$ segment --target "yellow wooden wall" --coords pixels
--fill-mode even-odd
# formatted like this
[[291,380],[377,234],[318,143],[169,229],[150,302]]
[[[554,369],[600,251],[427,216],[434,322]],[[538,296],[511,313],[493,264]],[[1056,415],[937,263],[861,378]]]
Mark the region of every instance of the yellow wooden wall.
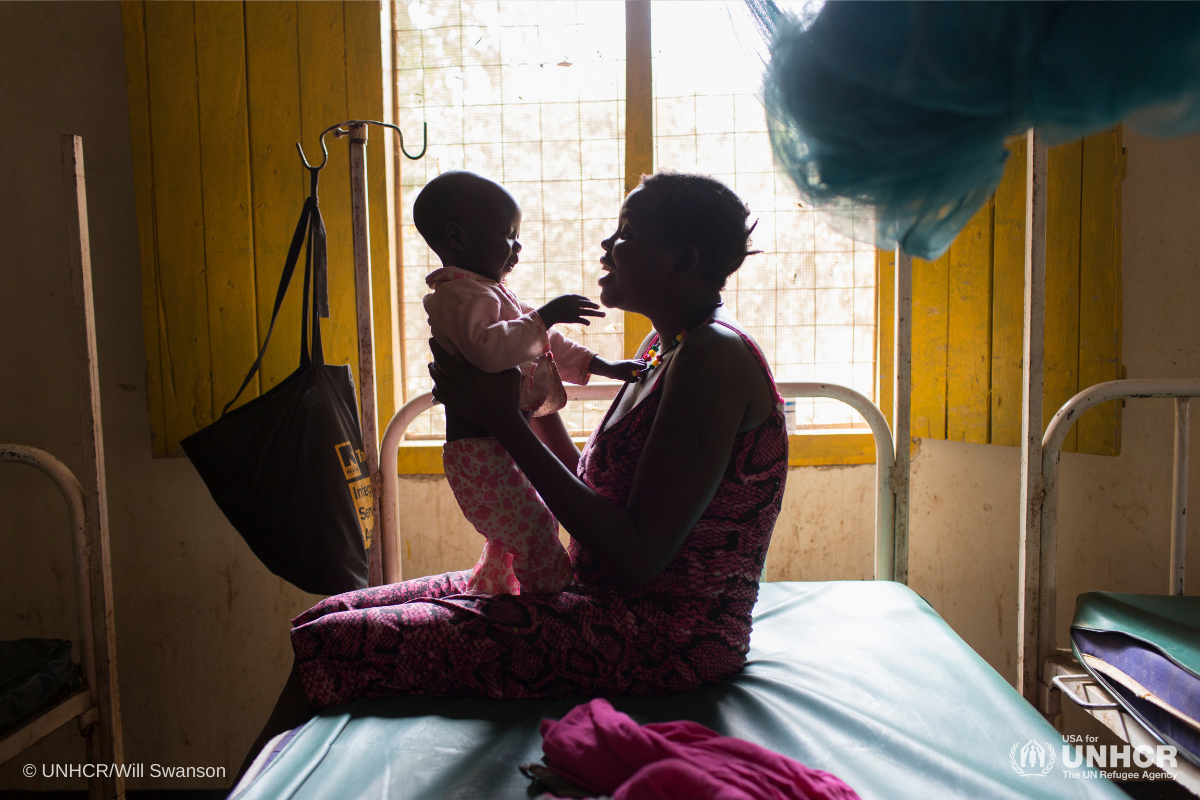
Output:
[[[143,312],[153,449],[155,456],[180,456],[179,440],[212,422],[238,389],[265,336],[286,252],[309,186],[294,144],[301,141],[311,161],[320,161],[319,132],[347,118],[385,119],[380,2],[328,2],[125,0],[122,6],[137,212],[143,276]],[[323,324],[326,362],[351,364],[358,382],[347,140],[329,136],[330,164],[321,172],[321,208],[328,231],[331,315]],[[380,420],[386,421],[396,409],[394,357],[396,344],[395,261],[391,254],[383,132],[373,128],[368,149],[377,387]],[[239,405],[278,383],[298,368],[301,274],[294,278],[259,374],[239,400]]]
[[[1020,443],[1023,325],[1025,184],[1025,137],[1010,141],[1011,155],[1001,185],[941,258],[932,262],[913,259],[912,436],[1015,446]],[[1066,400],[1092,384],[1121,378],[1120,190],[1125,167],[1119,127],[1049,150],[1043,429]],[[879,252],[878,401],[890,420],[892,411],[894,254]],[[1120,450],[1120,403],[1115,401],[1089,411],[1076,423],[1063,450],[1116,456]]]

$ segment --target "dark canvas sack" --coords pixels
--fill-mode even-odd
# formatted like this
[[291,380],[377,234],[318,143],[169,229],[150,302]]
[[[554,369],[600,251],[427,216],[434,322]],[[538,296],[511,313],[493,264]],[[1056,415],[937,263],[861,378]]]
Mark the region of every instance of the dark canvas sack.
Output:
[[[241,388],[217,421],[180,442],[219,506],[259,559],[274,573],[307,592],[330,595],[363,588],[369,583],[366,548],[370,547],[374,525],[371,486],[363,454],[355,388],[350,367],[324,364],[319,318],[328,318],[326,233],[317,203],[315,181],[312,194],[306,201],[287,256],[267,336]],[[302,304],[299,368],[277,386],[233,411],[228,411],[258,371],[307,234]],[[308,326],[312,326],[310,358]]]

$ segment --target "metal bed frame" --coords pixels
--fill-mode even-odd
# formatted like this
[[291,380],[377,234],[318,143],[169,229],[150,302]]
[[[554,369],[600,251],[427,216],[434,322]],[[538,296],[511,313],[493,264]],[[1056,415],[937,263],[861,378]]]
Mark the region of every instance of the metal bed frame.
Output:
[[[1068,649],[1056,647],[1058,470],[1063,443],[1072,425],[1087,410],[1106,401],[1145,398],[1175,398],[1175,429],[1171,537],[1168,593],[1182,596],[1185,558],[1190,397],[1200,396],[1200,379],[1115,380],[1094,385],[1078,393],[1057,411],[1041,437],[1042,410],[1048,162],[1047,146],[1041,135],[1028,131],[1023,354],[1020,551],[1018,605],[1018,691],[1051,722],[1060,721],[1062,692],[1123,740],[1133,745],[1158,743],[1136,719],[1122,712],[1111,696],[1093,682]],[[1195,794],[1200,794],[1200,771],[1184,759],[1177,759],[1177,782]]]
[[[894,446],[890,429],[882,412],[871,400],[855,390],[836,384],[804,382],[776,384],[780,394],[786,397],[814,397],[835,399],[848,404],[864,417],[870,427],[876,447],[876,474],[874,576],[876,580],[894,580],[900,565],[907,562],[907,540],[898,538],[895,517],[896,498]],[[402,581],[402,569],[400,563],[397,460],[405,431],[415,418],[434,404],[431,391],[412,399],[399,409],[386,428],[381,446],[382,518],[383,572],[385,584]],[[568,400],[610,400],[615,397],[623,384],[615,383],[599,383],[586,386],[566,386]]]
[[[72,720],[76,720],[81,734],[85,739],[90,763],[104,762],[105,737],[112,736],[112,715],[102,709],[99,678],[103,677],[106,684],[115,684],[110,665],[98,658],[95,632],[108,639],[112,634],[112,602],[101,607],[93,606],[92,574],[100,568],[98,562],[102,550],[99,529],[86,509],[85,493],[75,475],[53,456],[37,448],[14,445],[0,445],[0,462],[20,463],[38,469],[52,479],[67,503],[74,548],[74,565],[81,658],[85,682],[83,687],[22,723],[0,742],[0,764],[8,761]],[[124,775],[117,775],[109,778],[91,778],[89,788],[90,798],[117,798],[124,794]],[[115,740],[119,743],[121,734],[117,728]],[[122,763],[120,758],[106,763]]]
[[[87,467],[83,484],[55,457],[37,448],[14,445],[0,445],[0,462],[20,463],[39,469],[53,480],[67,501],[74,546],[74,561],[82,662],[86,686],[23,723],[0,740],[0,764],[11,759],[75,718],[85,741],[88,762],[95,765],[125,765],[117,681],[116,650],[104,457],[82,141],[80,136],[63,135],[61,143],[67,206],[70,281],[74,308],[72,333],[81,350],[78,357],[83,453]],[[115,800],[125,794],[124,773],[89,778],[89,797],[93,800]]]
[[[1175,400],[1174,450],[1171,533],[1167,594],[1182,597],[1184,590],[1187,520],[1188,450],[1190,426],[1190,397],[1200,397],[1200,379],[1136,379],[1104,382],[1080,392],[1055,413],[1042,440],[1042,475],[1044,491],[1033,509],[1040,521],[1039,583],[1038,587],[1036,664],[1041,666],[1036,706],[1043,715],[1052,720],[1061,714],[1061,698],[1064,694],[1131,746],[1150,745],[1156,754],[1158,741],[1138,720],[1123,711],[1113,698],[1084,671],[1069,649],[1056,647],[1058,472],[1062,446],[1069,430],[1084,412],[1106,401],[1148,398],[1170,398]],[[1177,782],[1194,794],[1200,794],[1200,769],[1180,757],[1173,766]]]

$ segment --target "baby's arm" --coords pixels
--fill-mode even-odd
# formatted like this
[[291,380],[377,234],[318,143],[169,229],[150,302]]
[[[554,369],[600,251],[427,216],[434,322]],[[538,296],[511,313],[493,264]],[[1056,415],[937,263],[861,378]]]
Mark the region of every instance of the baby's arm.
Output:
[[609,361],[597,355],[591,361],[589,368],[589,373],[616,380],[628,382],[637,381],[647,368],[647,362],[642,359],[637,359]]
[[585,386],[591,373],[626,382],[638,380],[647,365],[643,360],[624,360],[611,362],[599,356],[589,349],[550,329],[551,325],[561,322],[589,324],[586,316],[601,317],[605,314],[599,311],[597,304],[580,295],[564,295],[549,302],[538,311],[545,321],[551,349],[563,380]]
[[571,340],[550,327],[559,323],[589,325],[588,317],[604,317],[604,312],[598,310],[597,304],[580,295],[564,295],[553,299],[536,311],[522,302],[521,311],[535,313],[545,323],[548,346],[558,367],[560,376],[564,381],[584,386],[588,381],[590,365],[595,354],[589,349]]
[[489,293],[463,301],[454,310],[453,319],[443,321],[448,336],[463,356],[471,363],[485,372],[493,373],[512,368],[543,355],[549,345],[546,327],[537,312],[530,312],[512,320],[500,320],[500,301]]

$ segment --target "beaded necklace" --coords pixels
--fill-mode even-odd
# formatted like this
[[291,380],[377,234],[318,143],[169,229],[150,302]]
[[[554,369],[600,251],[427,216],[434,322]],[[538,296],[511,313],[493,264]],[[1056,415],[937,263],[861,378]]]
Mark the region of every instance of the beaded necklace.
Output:
[[647,364],[647,369],[642,374],[641,379],[645,379],[651,372],[661,364],[664,357],[681,344],[690,331],[707,322],[715,310],[723,305],[723,301],[719,301],[705,310],[700,322],[690,328],[680,331],[674,338],[670,345],[664,349],[661,336],[647,349],[644,359]]

